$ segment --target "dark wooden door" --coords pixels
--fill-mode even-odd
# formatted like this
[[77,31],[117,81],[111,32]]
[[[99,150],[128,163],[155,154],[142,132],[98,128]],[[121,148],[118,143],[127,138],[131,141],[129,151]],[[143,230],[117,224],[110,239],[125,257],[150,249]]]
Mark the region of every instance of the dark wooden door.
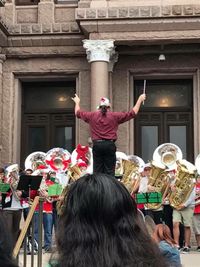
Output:
[[29,154],[33,152],[38,151],[46,152],[52,148],[57,147],[61,147],[66,149],[71,153],[75,145],[75,119],[73,113],[53,114],[43,114],[24,114],[23,124],[22,131],[22,155],[21,159],[22,163],[22,167],[25,159]]
[[74,96],[76,85],[76,80],[73,78],[61,81],[27,82],[22,83],[22,122],[21,162],[21,166],[24,166],[24,161],[29,154],[36,151],[46,152],[51,149],[57,147],[66,148],[70,153],[74,149],[75,143],[75,125],[74,104],[70,97]]
[[183,157],[189,161],[193,162],[193,137],[192,112],[173,112],[160,111],[156,112],[140,112],[135,120],[135,154],[143,158],[145,162],[152,159],[153,153],[157,146],[163,143],[173,143],[179,146],[183,153]]

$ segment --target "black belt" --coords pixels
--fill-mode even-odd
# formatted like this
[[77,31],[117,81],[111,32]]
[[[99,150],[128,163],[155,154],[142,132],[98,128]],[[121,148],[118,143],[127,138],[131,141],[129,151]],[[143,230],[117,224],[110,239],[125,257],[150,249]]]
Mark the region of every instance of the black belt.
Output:
[[96,140],[93,140],[93,142],[101,142],[108,141],[115,142],[117,140],[111,139],[100,139]]

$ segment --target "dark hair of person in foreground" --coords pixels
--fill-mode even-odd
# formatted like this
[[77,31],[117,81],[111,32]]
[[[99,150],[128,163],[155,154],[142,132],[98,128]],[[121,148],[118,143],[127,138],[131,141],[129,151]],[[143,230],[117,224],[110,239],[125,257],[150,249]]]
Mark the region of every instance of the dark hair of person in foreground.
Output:
[[7,230],[6,223],[3,216],[2,211],[0,214],[0,267],[15,267],[19,266],[14,262],[14,260],[12,256],[12,248],[10,234]]
[[54,259],[52,258],[49,266],[70,267],[144,267],[150,266],[153,267],[163,267],[167,266],[156,244],[152,241],[150,236],[146,232],[144,224],[139,217],[134,200],[131,197],[129,193],[123,185],[114,178],[105,174],[95,174],[91,175],[86,175],[74,183],[69,190],[64,211],[59,223],[57,235],[57,242],[58,258]]

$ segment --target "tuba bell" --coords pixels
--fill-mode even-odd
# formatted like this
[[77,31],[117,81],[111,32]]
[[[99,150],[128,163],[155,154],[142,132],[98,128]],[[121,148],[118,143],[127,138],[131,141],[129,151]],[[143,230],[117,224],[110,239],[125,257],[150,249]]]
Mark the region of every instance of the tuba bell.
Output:
[[177,170],[177,174],[175,182],[175,190],[170,193],[169,197],[169,201],[170,205],[174,208],[177,208],[186,201],[189,197],[194,188],[195,184],[196,167],[192,164],[186,160],[181,160],[176,162],[178,167]]
[[42,166],[46,167],[45,159],[46,153],[39,151],[35,151],[37,152],[34,152],[28,155],[26,159],[25,160],[25,169],[30,169],[34,171],[35,171]]
[[182,152],[180,148],[176,145],[172,143],[164,143],[157,147],[153,154],[153,160],[157,162],[159,162],[163,164],[167,167],[172,169],[176,169],[176,162],[177,160],[181,160],[183,156],[182,157]]
[[63,172],[67,171],[71,162],[71,154],[66,150],[62,148],[54,148],[50,150],[46,153],[45,160],[45,162],[49,169],[56,172]]

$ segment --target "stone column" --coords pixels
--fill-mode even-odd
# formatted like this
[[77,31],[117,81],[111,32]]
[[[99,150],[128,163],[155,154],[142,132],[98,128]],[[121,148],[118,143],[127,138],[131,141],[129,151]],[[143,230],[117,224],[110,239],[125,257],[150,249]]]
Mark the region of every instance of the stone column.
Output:
[[4,62],[6,58],[4,54],[0,54],[0,102],[1,100],[0,105],[0,122],[1,120],[0,127],[0,167],[2,164],[2,153],[3,147],[2,140],[2,136],[3,128],[2,130],[3,122],[2,124],[3,118],[2,120],[3,112],[3,62]]
[[109,82],[108,69],[108,65],[111,59],[115,53],[114,46],[114,41],[112,40],[84,40],[83,42],[83,46],[86,50],[88,62],[91,63],[91,110],[94,111],[98,105],[101,97],[109,97]]

